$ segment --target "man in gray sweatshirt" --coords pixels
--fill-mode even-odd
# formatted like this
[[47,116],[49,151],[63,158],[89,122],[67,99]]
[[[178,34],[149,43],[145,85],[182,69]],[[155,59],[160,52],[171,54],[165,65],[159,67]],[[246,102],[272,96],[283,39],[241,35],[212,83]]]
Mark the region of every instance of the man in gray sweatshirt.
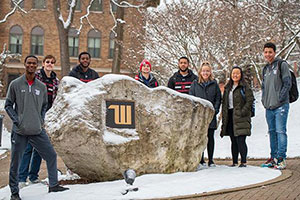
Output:
[[18,182],[18,170],[21,159],[28,142],[34,147],[42,158],[46,161],[49,180],[49,192],[57,192],[67,190],[68,188],[63,187],[58,184],[57,170],[57,155],[43,127],[44,120],[47,107],[47,102],[48,100],[46,86],[42,82],[35,78],[35,74],[38,64],[38,58],[32,55],[26,57],[24,62],[25,70],[25,74],[11,82],[8,91],[5,104],[5,109],[13,123],[11,138],[11,158],[9,180],[9,184],[11,191],[11,200],[20,200]]
[[289,111],[289,91],[291,87],[291,76],[288,65],[286,62],[275,57],[276,53],[276,48],[275,44],[271,43],[266,43],[264,46],[264,57],[267,63],[263,70],[262,97],[262,103],[266,110],[266,120],[267,120],[271,152],[271,156],[261,167],[274,167],[277,169],[286,169],[287,136],[286,129],[288,115]]

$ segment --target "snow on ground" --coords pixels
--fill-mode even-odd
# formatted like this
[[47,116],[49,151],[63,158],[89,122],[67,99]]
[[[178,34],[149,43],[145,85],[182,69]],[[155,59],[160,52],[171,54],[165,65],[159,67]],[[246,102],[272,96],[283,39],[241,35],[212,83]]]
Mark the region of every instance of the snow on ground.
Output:
[[[83,200],[87,199],[91,200],[96,199],[134,199],[157,198],[194,194],[238,187],[270,180],[278,176],[282,173],[277,170],[263,168],[251,166],[244,168],[232,168],[225,166],[219,166],[195,172],[184,173],[180,172],[172,174],[150,174],[137,177],[134,186],[140,187],[138,192],[130,192],[125,195],[120,194],[126,187],[124,180],[80,185],[69,185],[70,190],[62,193],[47,193],[47,187],[41,184],[31,185],[22,189],[20,193],[23,200],[37,200],[41,199],[46,200]],[[251,158],[265,158],[269,157],[269,141],[267,131],[267,126],[265,118],[265,111],[260,100],[261,93],[256,93],[256,116],[252,118],[253,122],[252,135],[247,138],[248,150],[248,156]],[[300,138],[297,133],[299,125],[296,119],[300,119],[300,99],[298,101],[290,105],[290,110],[288,124],[288,157],[300,157]],[[230,141],[229,137],[219,138],[220,129],[215,132],[215,158],[231,158],[230,145]],[[10,148],[10,140],[8,131],[4,127],[2,141],[3,147]],[[10,195],[9,187],[0,189],[0,200],[8,200]],[[0,100],[0,110],[3,110],[3,100]]]
[[[95,200],[102,199],[106,200],[111,199],[135,199],[158,198],[183,195],[187,195],[213,191],[244,186],[273,179],[281,174],[281,171],[251,166],[244,168],[233,168],[225,166],[217,166],[217,167],[195,172],[184,173],[180,172],[172,174],[154,174],[144,175],[136,178],[134,185],[140,189],[136,192],[130,192],[125,195],[120,194],[127,188],[124,180],[80,185],[69,185],[70,190],[59,193],[47,193],[47,187],[42,184],[30,185],[22,189],[20,193],[22,200],[79,200]],[[7,186],[0,190],[0,200],[8,200],[10,194],[9,187]],[[245,178],[245,174],[247,174],[247,178]]]

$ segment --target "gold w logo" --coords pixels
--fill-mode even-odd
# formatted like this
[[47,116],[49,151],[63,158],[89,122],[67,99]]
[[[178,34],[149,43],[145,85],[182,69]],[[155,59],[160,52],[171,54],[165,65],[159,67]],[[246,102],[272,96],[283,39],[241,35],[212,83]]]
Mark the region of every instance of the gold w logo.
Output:
[[114,120],[115,124],[122,125],[128,125],[132,124],[132,120],[131,111],[132,106],[130,105],[111,105],[107,108],[109,109],[113,109],[114,111]]

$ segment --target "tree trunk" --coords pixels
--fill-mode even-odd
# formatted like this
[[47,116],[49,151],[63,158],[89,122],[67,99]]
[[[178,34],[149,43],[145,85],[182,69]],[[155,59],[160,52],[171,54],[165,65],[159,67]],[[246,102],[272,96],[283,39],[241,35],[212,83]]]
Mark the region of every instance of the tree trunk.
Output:
[[[113,60],[112,73],[118,74],[119,72],[120,74],[120,68],[122,57],[123,36],[124,29],[123,26],[124,26],[123,23],[118,21],[117,24],[116,30],[117,36],[115,39],[115,45],[114,56]],[[118,7],[117,10],[117,20],[120,19],[123,21],[124,19],[124,8],[122,7]]]
[[53,0],[53,11],[57,27],[59,35],[60,51],[61,72],[61,78],[69,74],[70,70],[69,50],[68,41],[68,34],[71,23],[72,24],[74,12],[75,9],[72,9],[71,18],[69,23],[67,27],[64,27],[64,25],[62,21],[59,18],[61,14],[60,4],[60,0]]

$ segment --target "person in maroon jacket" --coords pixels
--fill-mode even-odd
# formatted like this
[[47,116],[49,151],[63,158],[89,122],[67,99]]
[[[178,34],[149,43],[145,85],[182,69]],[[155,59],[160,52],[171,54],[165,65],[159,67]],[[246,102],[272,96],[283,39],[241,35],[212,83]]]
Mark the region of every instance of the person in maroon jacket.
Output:
[[91,57],[89,53],[87,52],[81,52],[78,57],[80,64],[73,68],[69,75],[70,76],[74,77],[86,83],[96,79],[100,77],[99,76],[97,72],[89,67],[91,61]]
[[157,81],[156,79],[151,72],[151,65],[149,61],[145,59],[141,62],[139,70],[139,74],[135,76],[135,79],[139,81],[147,86],[151,88],[157,87],[159,86]]
[[197,77],[189,68],[189,59],[186,57],[181,57],[179,60],[179,68],[178,72],[174,73],[174,75],[170,78],[168,83],[168,87],[176,91],[183,93],[189,94],[189,91],[192,83]]

